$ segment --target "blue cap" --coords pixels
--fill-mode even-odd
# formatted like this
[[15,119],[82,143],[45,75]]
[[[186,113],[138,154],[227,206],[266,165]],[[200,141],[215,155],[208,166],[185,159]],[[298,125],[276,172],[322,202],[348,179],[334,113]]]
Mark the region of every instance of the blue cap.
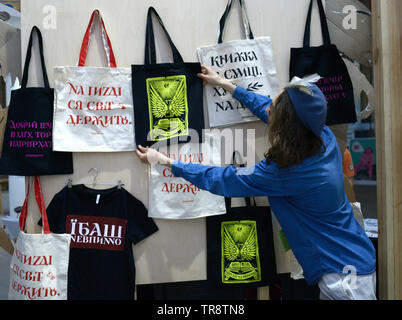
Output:
[[321,133],[326,121],[327,105],[326,99],[324,95],[317,85],[313,83],[308,83],[307,87],[301,88],[297,86],[291,86],[285,88],[289,96],[295,111],[301,121],[305,127],[313,132],[317,137],[321,137]]

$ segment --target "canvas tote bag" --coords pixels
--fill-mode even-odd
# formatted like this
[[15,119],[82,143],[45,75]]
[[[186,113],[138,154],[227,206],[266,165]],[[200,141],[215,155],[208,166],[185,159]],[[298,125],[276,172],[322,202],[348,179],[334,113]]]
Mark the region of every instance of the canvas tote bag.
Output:
[[[217,215],[226,213],[224,198],[201,189],[180,177],[174,177],[172,169],[158,164],[151,164],[149,174],[149,208],[148,213],[149,217],[164,219],[185,219],[198,218],[213,215]],[[221,136],[205,135],[205,141],[201,144],[191,142],[186,144],[174,145],[164,148],[158,150],[173,159],[188,163],[194,163],[221,166]]]
[[[69,174],[73,173],[73,165],[72,154],[67,152],[53,152],[52,137],[54,89],[50,88],[45,63],[43,51],[43,42],[40,30],[35,25],[31,31],[27,51],[21,84],[21,88],[11,91],[11,97],[8,109],[8,119],[6,110],[1,110],[0,120],[0,128],[5,125],[2,155],[0,161],[0,174],[24,176],[63,174]],[[33,43],[33,37],[36,32],[38,41],[42,74],[43,75],[44,87],[27,87],[29,68]],[[4,116],[3,121],[1,117]]]
[[225,215],[207,217],[207,278],[212,281],[221,286],[241,287],[257,287],[269,285],[274,283],[276,279],[276,265],[270,207],[264,206],[256,206],[251,204],[251,198],[246,198],[246,206],[242,207],[231,207],[231,198],[225,198],[227,211]]
[[[210,66],[224,78],[235,84],[243,87],[249,91],[268,96],[273,98],[280,90],[277,75],[276,67],[273,50],[272,41],[270,37],[260,37],[254,38],[248,19],[244,2],[243,0],[239,0],[246,39],[222,42],[224,28],[233,0],[229,0],[225,11],[220,20],[217,44],[205,46],[197,48],[198,57],[202,65]],[[205,90],[209,122],[210,127],[223,126],[259,120],[252,113],[224,89],[217,86],[206,85]]]
[[[145,51],[145,63],[141,65],[132,65],[132,76],[133,94],[135,109],[135,132],[137,145],[150,146],[158,142],[168,144],[172,142],[177,143],[189,142],[192,136],[196,136],[200,140],[204,126],[203,103],[203,93],[202,80],[196,76],[201,72],[201,66],[199,62],[185,62],[171,39],[162,21],[155,9],[150,6],[147,17]],[[152,20],[152,13],[156,18],[166,36],[172,52],[173,63],[156,63],[156,55],[154,34]]]
[[302,48],[291,48],[290,65],[290,80],[295,76],[302,78],[305,76],[317,73],[322,77],[316,84],[321,90],[328,101],[326,125],[331,125],[356,122],[356,114],[352,82],[346,66],[335,44],[331,43],[329,32],[324,9],[321,0],[317,0],[320,18],[323,40],[323,46],[313,47],[310,46],[310,35],[312,7],[314,0],[310,0],[310,3],[308,11]]
[[15,246],[10,266],[10,281],[8,297],[9,300],[67,300],[67,286],[69,258],[71,234],[55,234],[50,232],[45,205],[41,188],[39,178],[35,176],[34,181],[34,186],[35,198],[41,214],[43,223],[41,234],[29,234],[24,232],[26,220],[28,212],[28,201],[31,177],[28,181],[27,193],[19,219],[20,231]]
[[[55,87],[55,104],[53,141],[54,145],[54,150],[61,151],[88,152],[107,152],[130,151],[135,150],[134,121],[131,81],[131,68],[117,68],[112,46],[99,10],[94,10],[85,34],[83,40],[79,58],[78,66],[54,67]],[[86,58],[95,18],[98,18],[101,29],[104,48],[108,62],[108,67],[85,67]]]

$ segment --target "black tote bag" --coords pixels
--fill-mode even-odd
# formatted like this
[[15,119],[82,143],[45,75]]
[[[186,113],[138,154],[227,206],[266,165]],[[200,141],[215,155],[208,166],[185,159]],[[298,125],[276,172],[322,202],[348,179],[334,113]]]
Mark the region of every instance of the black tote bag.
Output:
[[[182,57],[173,43],[160,17],[154,8],[150,6],[148,10],[146,32],[145,55],[145,65],[132,65],[133,100],[134,104],[136,145],[150,146],[158,142],[169,142],[174,141],[180,143],[190,141],[193,134],[197,134],[200,142],[202,141],[202,130],[204,126],[203,103],[203,93],[202,80],[196,76],[201,72],[201,65],[197,62],[184,63]],[[156,63],[155,41],[152,20],[152,13],[154,14],[165,33],[173,55],[173,63]]]
[[324,8],[321,0],[317,0],[319,10],[323,41],[323,46],[313,47],[310,46],[310,29],[313,0],[311,0],[308,11],[302,48],[291,48],[290,55],[290,80],[295,76],[301,77],[317,73],[323,78],[316,83],[326,97],[328,104],[326,125],[331,125],[356,122],[356,114],[353,91],[353,86],[346,66],[340,55],[336,45],[331,43]]
[[273,240],[272,222],[271,217],[270,207],[264,206],[255,206],[251,206],[251,198],[246,198],[246,207],[231,207],[231,198],[225,198],[226,203],[227,213],[223,215],[211,216],[207,218],[207,280],[213,281],[222,286],[228,286],[257,287],[269,285],[275,282],[276,276],[276,264]]
[[[50,88],[46,70],[43,52],[43,44],[41,32],[35,25],[31,32],[25,62],[21,84],[21,88],[12,91],[8,113],[8,117],[4,135],[3,148],[3,152],[0,162],[0,174],[8,175],[29,176],[34,176],[58,174],[69,174],[73,173],[72,153],[56,152],[52,152],[52,136],[54,89]],[[44,83],[44,87],[27,87],[29,66],[31,55],[33,36],[36,31],[40,53],[40,58]]]

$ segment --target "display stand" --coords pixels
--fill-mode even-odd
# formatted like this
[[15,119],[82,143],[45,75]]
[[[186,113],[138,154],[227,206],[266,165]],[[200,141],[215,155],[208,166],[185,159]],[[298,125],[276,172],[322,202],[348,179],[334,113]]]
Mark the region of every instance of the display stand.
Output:
[[[167,2],[160,0],[154,1],[148,0],[138,1],[122,0],[118,2],[105,0],[68,0],[60,1],[38,0],[33,1],[21,0],[22,18],[22,52],[26,52],[30,28],[35,24],[42,30],[46,63],[49,71],[49,82],[54,87],[53,66],[76,65],[83,35],[92,10],[100,9],[110,36],[118,65],[124,67],[143,63],[146,17],[147,9],[151,5],[157,9],[181,53],[186,61],[197,61],[196,47],[215,43],[220,17],[226,6],[226,0],[207,0],[199,1],[175,0]],[[134,247],[137,284],[163,283],[206,279],[206,233],[205,218],[186,220],[170,220],[154,219],[160,230]],[[281,88],[288,83],[288,76],[290,48],[301,45],[307,9],[310,1],[283,0],[279,1],[253,0],[246,3],[250,21],[255,36],[271,36],[273,43],[279,81]],[[53,198],[54,194],[63,188],[67,179],[72,178],[75,183],[90,180],[88,170],[95,167],[99,169],[98,181],[123,181],[125,188],[148,207],[148,181],[147,166],[141,163],[133,152],[120,152],[116,153],[73,153],[74,175],[42,176],[41,181],[46,204]],[[232,126],[229,130],[242,129],[244,143],[247,138],[247,129],[255,129],[255,146],[251,149],[256,162],[262,159],[267,147],[266,125],[261,122],[252,122],[245,124]],[[100,32],[94,27],[96,31],[90,45],[87,61],[87,66],[106,66]],[[240,23],[240,11],[236,0],[234,9],[229,16],[225,36],[226,40],[238,39],[243,32]],[[289,272],[288,257],[283,251],[275,231],[275,239],[277,269],[279,273]],[[169,61],[170,55],[167,44],[158,27],[155,27],[158,61]],[[314,5],[312,23],[312,45],[320,45],[322,40],[316,4]],[[36,212],[27,220],[28,232],[41,232],[37,224],[40,215],[33,206],[28,212]],[[27,86],[41,83],[38,71],[38,56],[34,54],[31,66],[32,76]],[[267,205],[267,197],[257,198],[257,204]],[[260,292],[260,298],[267,298],[266,294]],[[138,109],[144,106],[133,106]]]

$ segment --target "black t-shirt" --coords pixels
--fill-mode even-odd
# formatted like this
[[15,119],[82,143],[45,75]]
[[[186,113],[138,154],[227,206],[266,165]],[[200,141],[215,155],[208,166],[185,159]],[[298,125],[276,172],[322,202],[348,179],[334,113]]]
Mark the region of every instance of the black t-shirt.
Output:
[[152,218],[148,217],[147,210],[143,204],[123,188],[113,188],[102,190],[91,189],[81,184],[64,188],[54,196],[47,209],[50,230],[55,233],[70,233],[72,237],[71,242],[68,275],[68,300],[134,299],[135,275],[135,269],[132,246],[158,230]]

